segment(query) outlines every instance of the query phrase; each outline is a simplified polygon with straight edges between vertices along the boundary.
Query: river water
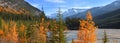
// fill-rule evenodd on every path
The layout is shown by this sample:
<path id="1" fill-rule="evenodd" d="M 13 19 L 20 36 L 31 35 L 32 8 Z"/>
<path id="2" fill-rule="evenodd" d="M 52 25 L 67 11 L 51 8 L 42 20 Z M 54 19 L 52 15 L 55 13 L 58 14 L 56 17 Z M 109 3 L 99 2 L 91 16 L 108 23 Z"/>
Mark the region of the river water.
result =
<path id="1" fill-rule="evenodd" d="M 104 35 L 104 30 L 106 31 L 109 41 L 108 43 L 120 43 L 120 29 L 101 29 L 97 29 L 96 33 L 97 35 L 97 42 L 95 43 L 102 43 L 102 39 Z M 67 40 L 68 43 L 71 43 L 72 39 L 76 39 L 77 37 L 77 32 L 79 31 L 75 30 L 70 30 L 66 32 L 66 36 Z"/>

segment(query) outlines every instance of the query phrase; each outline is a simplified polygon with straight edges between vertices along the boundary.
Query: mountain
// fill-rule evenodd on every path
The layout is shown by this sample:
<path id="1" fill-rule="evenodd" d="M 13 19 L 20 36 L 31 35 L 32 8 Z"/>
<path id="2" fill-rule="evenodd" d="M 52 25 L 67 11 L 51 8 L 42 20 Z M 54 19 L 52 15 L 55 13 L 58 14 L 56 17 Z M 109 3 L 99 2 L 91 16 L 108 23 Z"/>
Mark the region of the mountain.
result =
<path id="1" fill-rule="evenodd" d="M 78 9 L 73 8 L 69 9 L 66 11 L 62 13 L 62 15 L 63 17 L 61 18 L 65 19 L 65 18 L 70 16 L 73 15 L 74 15 L 78 13 L 86 11 L 88 9 Z M 52 16 L 49 16 L 50 18 L 55 19 L 57 18 L 57 13 L 53 13 L 53 14 L 50 15 Z"/>
<path id="2" fill-rule="evenodd" d="M 94 19 L 97 24 L 100 28 L 116 28 L 120 29 L 120 9 L 114 11 L 112 11 L 108 13 L 96 16 L 95 18 L 94 16 Z"/>
<path id="3" fill-rule="evenodd" d="M 25 11 L 29 11 L 30 14 L 37 15 L 41 14 L 41 12 L 43 12 L 38 9 L 32 6 L 28 3 L 23 0 L 0 0 L 0 6 L 5 7 L 9 7 L 9 8 L 17 10 L 24 9 Z"/>
<path id="4" fill-rule="evenodd" d="M 87 10 L 88 9 L 79 9 L 71 8 L 73 9 L 69 9 L 63 13 L 63 18 L 70 17 L 68 16 L 74 15 L 81 12 L 81 13 Z"/>
<path id="5" fill-rule="evenodd" d="M 90 9 L 88 9 L 88 10 L 83 12 L 79 12 L 79 13 L 69 16 L 71 19 L 71 17 L 76 18 L 84 18 L 86 16 L 86 12 L 89 11 L 91 11 L 93 17 L 97 16 L 98 15 L 104 14 L 109 12 L 114 11 L 118 9 L 120 9 L 120 0 L 117 0 L 105 6 L 99 7 L 94 7 Z"/>
<path id="6" fill-rule="evenodd" d="M 85 18 L 86 14 L 87 11 L 91 11 L 93 17 L 97 16 L 98 15 L 104 14 L 109 12 L 114 11 L 118 9 L 120 9 L 120 0 L 117 0 L 107 5 L 99 7 L 95 7 L 88 9 L 74 9 L 76 8 L 67 9 L 69 10 L 62 13 L 63 15 L 63 19 L 68 18 Z M 57 13 L 53 13 L 55 14 L 52 14 L 51 18 L 56 18 L 57 16 L 56 17 Z"/>

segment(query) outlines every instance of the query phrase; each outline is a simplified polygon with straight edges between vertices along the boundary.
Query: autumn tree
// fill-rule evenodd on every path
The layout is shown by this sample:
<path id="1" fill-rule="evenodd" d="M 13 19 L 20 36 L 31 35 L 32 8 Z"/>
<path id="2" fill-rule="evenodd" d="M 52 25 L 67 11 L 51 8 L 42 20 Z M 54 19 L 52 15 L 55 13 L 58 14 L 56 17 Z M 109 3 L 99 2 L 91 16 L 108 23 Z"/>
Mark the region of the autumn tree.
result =
<path id="1" fill-rule="evenodd" d="M 21 24 L 19 28 L 19 42 L 22 43 L 27 43 L 26 32 L 26 26 L 23 24 Z"/>
<path id="2" fill-rule="evenodd" d="M 0 43 L 2 43 L 2 42 L 4 38 L 4 34 L 3 30 L 0 29 Z"/>
<path id="3" fill-rule="evenodd" d="M 46 29 L 45 25 L 46 27 L 45 23 L 44 18 L 42 18 L 42 22 L 40 24 L 39 30 L 40 34 L 39 32 L 40 38 L 41 39 L 40 42 L 42 43 L 46 43 L 47 41 L 47 40 L 46 36 L 47 38 L 46 33 Z"/>
<path id="4" fill-rule="evenodd" d="M 95 25 L 94 20 L 93 22 L 92 17 L 90 11 L 88 11 L 86 15 L 86 20 L 80 20 L 80 24 L 78 34 L 78 42 L 74 42 L 76 43 L 80 42 L 81 43 L 95 43 L 96 41 L 96 33 L 95 32 L 97 27 Z"/>
<path id="5" fill-rule="evenodd" d="M 46 24 L 44 20 L 44 19 L 43 17 L 40 23 L 41 24 L 36 23 L 33 28 L 34 28 L 34 31 L 32 37 L 31 43 L 47 43 L 47 36 L 46 31 L 47 33 L 46 28 L 47 30 L 47 25 L 44 24 Z"/>
<path id="6" fill-rule="evenodd" d="M 10 21 L 9 32 L 8 34 L 7 34 L 10 39 L 9 42 L 12 43 L 17 43 L 18 41 L 18 34 L 16 29 L 17 29 L 16 23 L 14 21 Z"/>

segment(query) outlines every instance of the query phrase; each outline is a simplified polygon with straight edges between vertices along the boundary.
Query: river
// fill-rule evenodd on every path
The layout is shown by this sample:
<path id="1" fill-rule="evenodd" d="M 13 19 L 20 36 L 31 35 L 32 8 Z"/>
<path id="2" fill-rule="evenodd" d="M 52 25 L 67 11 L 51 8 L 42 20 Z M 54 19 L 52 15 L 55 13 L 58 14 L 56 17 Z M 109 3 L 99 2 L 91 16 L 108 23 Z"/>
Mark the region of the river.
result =
<path id="1" fill-rule="evenodd" d="M 96 33 L 97 35 L 97 42 L 95 43 L 102 43 L 102 39 L 104 35 L 104 30 L 106 31 L 109 41 L 108 43 L 120 43 L 120 29 L 101 29 L 97 29 Z M 70 30 L 66 32 L 66 36 L 67 40 L 68 43 L 71 43 L 72 39 L 76 39 L 77 37 L 77 32 L 79 31 L 75 30 Z"/>

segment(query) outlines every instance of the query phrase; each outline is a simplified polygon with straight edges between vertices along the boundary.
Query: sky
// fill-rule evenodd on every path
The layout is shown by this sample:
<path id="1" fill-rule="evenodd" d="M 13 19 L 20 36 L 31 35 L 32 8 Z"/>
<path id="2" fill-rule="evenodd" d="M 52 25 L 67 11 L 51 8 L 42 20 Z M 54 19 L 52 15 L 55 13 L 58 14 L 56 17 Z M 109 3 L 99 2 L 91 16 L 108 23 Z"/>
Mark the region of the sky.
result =
<path id="1" fill-rule="evenodd" d="M 91 8 L 96 7 L 104 6 L 113 2 L 114 1 L 116 0 L 24 0 L 29 3 L 33 6 L 41 10 L 42 9 L 42 5 L 43 6 L 45 13 L 47 16 L 50 16 L 50 14 L 56 13 L 59 7 L 60 7 L 62 12 L 67 11 L 67 9 L 75 8 L 78 9 L 87 9 Z"/>

